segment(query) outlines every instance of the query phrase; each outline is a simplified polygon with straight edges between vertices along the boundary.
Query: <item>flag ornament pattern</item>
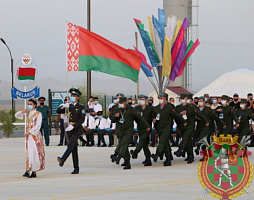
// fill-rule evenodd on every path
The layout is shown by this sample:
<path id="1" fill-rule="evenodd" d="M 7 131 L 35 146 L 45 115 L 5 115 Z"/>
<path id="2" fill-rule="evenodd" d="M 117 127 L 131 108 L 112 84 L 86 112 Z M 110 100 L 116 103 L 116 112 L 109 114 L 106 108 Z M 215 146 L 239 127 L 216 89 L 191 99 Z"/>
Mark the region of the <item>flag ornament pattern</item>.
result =
<path id="1" fill-rule="evenodd" d="M 79 67 L 79 30 L 78 26 L 75 25 L 70 23 L 67 23 L 67 70 L 70 71 L 78 71 Z"/>
<path id="2" fill-rule="evenodd" d="M 244 193 L 248 193 L 248 189 L 252 181 L 253 177 L 253 167 L 252 163 L 248 161 L 248 155 L 251 155 L 251 152 L 248 152 L 241 144 L 237 143 L 238 136 L 232 137 L 229 133 L 227 136 L 221 135 L 219 137 L 213 136 L 214 143 L 213 143 L 202 152 L 203 157 L 203 161 L 198 166 L 198 177 L 201 184 L 204 189 L 209 192 L 209 194 L 216 198 L 221 199 L 232 199 Z M 229 170 L 225 170 L 225 154 L 228 159 L 228 163 L 226 165 Z"/>

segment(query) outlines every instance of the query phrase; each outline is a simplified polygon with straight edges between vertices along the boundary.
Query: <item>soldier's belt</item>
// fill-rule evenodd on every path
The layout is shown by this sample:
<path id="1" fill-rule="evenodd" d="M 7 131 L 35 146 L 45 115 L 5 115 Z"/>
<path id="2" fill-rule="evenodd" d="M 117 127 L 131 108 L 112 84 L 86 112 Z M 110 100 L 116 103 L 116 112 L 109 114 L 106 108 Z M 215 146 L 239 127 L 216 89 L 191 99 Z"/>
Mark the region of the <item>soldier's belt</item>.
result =
<path id="1" fill-rule="evenodd" d="M 75 122 L 69 122 L 70 125 L 75 125 Z"/>

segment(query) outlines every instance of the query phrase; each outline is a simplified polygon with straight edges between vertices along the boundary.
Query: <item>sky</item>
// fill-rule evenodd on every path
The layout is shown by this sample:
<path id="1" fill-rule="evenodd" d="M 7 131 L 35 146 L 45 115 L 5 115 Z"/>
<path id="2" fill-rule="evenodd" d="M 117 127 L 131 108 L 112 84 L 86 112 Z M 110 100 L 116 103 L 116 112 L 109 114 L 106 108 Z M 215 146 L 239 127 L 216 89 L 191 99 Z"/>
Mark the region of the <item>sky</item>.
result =
<path id="1" fill-rule="evenodd" d="M 20 60 L 23 54 L 27 53 L 31 54 L 38 67 L 38 79 L 48 77 L 53 77 L 60 80 L 66 80 L 66 45 L 65 47 L 66 34 L 65 29 L 67 21 L 81 26 L 86 27 L 87 17 L 87 0 L 46 0 L 42 1 L 34 0 L 1 0 L 0 13 L 0 37 L 4 39 L 12 51 L 15 65 Z M 192 91 L 198 91 L 213 81 L 226 72 L 242 68 L 254 70 L 254 67 L 252 59 L 254 50 L 254 27 L 252 21 L 253 17 L 254 1 L 250 0 L 199 0 L 198 16 L 195 9 L 193 19 L 198 22 L 198 28 L 194 28 L 194 39 L 198 38 L 201 43 L 192 56 Z M 146 31 L 148 30 L 147 15 L 154 15 L 157 17 L 158 8 L 163 8 L 163 0 L 91 0 L 91 30 L 113 42 L 125 48 L 132 48 L 135 43 L 135 31 L 138 31 L 132 18 L 137 18 L 144 22 Z M 0 67 L 1 71 L 0 76 L 2 80 L 11 80 L 10 65 L 10 59 L 8 51 L 4 44 L 0 43 Z M 73 72 L 68 75 L 70 80 L 78 79 L 86 77 L 86 72 Z M 114 78 L 113 76 L 92 72 L 92 77 L 104 79 L 110 79 Z M 138 44 L 141 51 L 145 53 L 145 50 L 139 34 Z M 144 73 L 140 72 L 141 81 L 146 80 Z"/>

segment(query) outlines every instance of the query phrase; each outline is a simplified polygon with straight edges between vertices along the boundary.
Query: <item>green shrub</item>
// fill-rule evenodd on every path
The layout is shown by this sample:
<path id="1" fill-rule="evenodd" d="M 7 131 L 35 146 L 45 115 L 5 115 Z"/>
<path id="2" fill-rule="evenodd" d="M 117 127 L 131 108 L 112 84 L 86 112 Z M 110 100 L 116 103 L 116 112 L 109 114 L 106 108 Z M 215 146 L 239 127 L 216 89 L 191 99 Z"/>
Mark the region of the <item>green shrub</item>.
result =
<path id="1" fill-rule="evenodd" d="M 15 110 L 10 110 L 9 112 L 5 111 L 0 111 L 0 122 L 2 123 L 2 127 L 1 125 L 0 129 L 3 130 L 4 134 L 8 139 L 12 133 L 13 135 L 13 129 L 16 127 L 12 124 L 15 122 Z"/>

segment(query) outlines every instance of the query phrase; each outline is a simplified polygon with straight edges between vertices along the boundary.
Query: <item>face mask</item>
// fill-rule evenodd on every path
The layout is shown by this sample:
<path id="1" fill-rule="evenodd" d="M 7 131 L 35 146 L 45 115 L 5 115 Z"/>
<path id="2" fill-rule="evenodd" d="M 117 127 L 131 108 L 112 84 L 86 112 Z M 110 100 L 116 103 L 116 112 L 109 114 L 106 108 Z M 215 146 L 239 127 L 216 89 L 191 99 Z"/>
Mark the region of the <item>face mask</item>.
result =
<path id="1" fill-rule="evenodd" d="M 183 102 L 179 101 L 179 105 L 183 104 L 181 103 Z"/>
<path id="2" fill-rule="evenodd" d="M 198 102 L 193 102 L 197 105 L 198 105 Z"/>
<path id="3" fill-rule="evenodd" d="M 222 105 L 225 105 L 227 103 L 225 102 L 227 101 L 223 100 L 221 101 Z"/>
<path id="4" fill-rule="evenodd" d="M 70 97 L 70 102 L 72 102 L 72 103 L 76 101 L 76 98 L 74 97 Z"/>
<path id="5" fill-rule="evenodd" d="M 192 101 L 188 99 L 186 102 L 188 103 L 186 104 L 190 104 L 191 102 Z"/>
<path id="6" fill-rule="evenodd" d="M 182 104 L 186 103 L 185 99 L 182 99 L 180 100 L 181 104 Z"/>
<path id="7" fill-rule="evenodd" d="M 114 104 L 118 103 L 118 99 L 117 99 L 113 101 Z"/>
<path id="8" fill-rule="evenodd" d="M 245 105 L 244 104 L 240 104 L 240 108 L 245 108 Z"/>
<path id="9" fill-rule="evenodd" d="M 119 108 L 124 108 L 124 104 L 120 104 L 119 102 Z"/>
<path id="10" fill-rule="evenodd" d="M 146 102 L 144 100 L 140 100 L 140 105 L 143 105 L 141 106 L 145 105 Z"/>
<path id="11" fill-rule="evenodd" d="M 159 99 L 159 104 L 163 104 L 165 102 L 161 99 Z"/>
<path id="12" fill-rule="evenodd" d="M 28 105 L 27 107 L 29 111 L 33 110 L 33 105 Z"/>
<path id="13" fill-rule="evenodd" d="M 141 105 L 140 102 L 140 101 L 139 99 L 137 103 L 140 105 Z"/>
<path id="14" fill-rule="evenodd" d="M 152 106 L 152 103 L 148 103 L 148 104 Z"/>
<path id="15" fill-rule="evenodd" d="M 44 102 L 41 102 L 40 105 L 43 106 L 44 104 Z"/>
<path id="16" fill-rule="evenodd" d="M 99 119 L 102 119 L 103 117 L 104 116 L 99 116 Z"/>
<path id="17" fill-rule="evenodd" d="M 89 113 L 86 114 L 87 118 L 88 117 L 92 115 Z"/>
<path id="18" fill-rule="evenodd" d="M 213 102 L 213 104 L 216 104 L 217 102 L 218 101 L 214 99 Z"/>
<path id="19" fill-rule="evenodd" d="M 207 102 L 207 98 L 205 98 L 205 102 Z"/>
<path id="20" fill-rule="evenodd" d="M 132 105 L 132 102 L 127 103 L 130 105 Z"/>
<path id="21" fill-rule="evenodd" d="M 135 104 L 135 101 L 132 101 L 132 104 Z"/>
<path id="22" fill-rule="evenodd" d="M 94 102 L 97 106 L 98 102 L 98 101 L 94 101 Z"/>
<path id="23" fill-rule="evenodd" d="M 200 106 L 203 106 L 204 105 L 203 102 L 198 102 L 199 107 Z"/>

